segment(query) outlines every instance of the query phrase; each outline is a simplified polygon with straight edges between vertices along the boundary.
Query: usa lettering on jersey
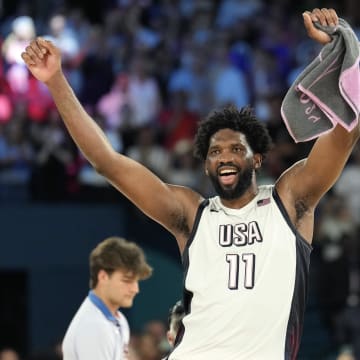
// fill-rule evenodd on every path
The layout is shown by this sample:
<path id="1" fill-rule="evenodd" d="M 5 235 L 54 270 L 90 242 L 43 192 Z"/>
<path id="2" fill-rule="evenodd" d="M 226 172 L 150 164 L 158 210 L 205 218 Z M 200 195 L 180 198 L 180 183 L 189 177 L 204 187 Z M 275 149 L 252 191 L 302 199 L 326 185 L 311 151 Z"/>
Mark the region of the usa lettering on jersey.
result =
<path id="1" fill-rule="evenodd" d="M 233 290 L 237 290 L 242 282 L 244 289 L 253 289 L 255 285 L 254 283 L 255 275 L 255 264 L 256 256 L 253 252 L 248 252 L 240 254 L 234 251 L 226 254 L 225 260 L 228 264 L 228 289 Z M 263 237 L 259 225 L 257 221 L 252 221 L 247 223 L 231 224 L 225 224 L 219 225 L 219 245 L 223 247 L 229 247 L 233 246 L 240 247 L 257 243 L 261 243 L 263 241 Z"/>
<path id="2" fill-rule="evenodd" d="M 263 237 L 261 233 L 259 225 L 256 221 L 252 221 L 248 223 L 231 224 L 219 225 L 219 242 L 220 246 L 225 247 L 229 247 L 233 245 L 238 246 L 252 245 L 256 242 L 263 242 Z"/>

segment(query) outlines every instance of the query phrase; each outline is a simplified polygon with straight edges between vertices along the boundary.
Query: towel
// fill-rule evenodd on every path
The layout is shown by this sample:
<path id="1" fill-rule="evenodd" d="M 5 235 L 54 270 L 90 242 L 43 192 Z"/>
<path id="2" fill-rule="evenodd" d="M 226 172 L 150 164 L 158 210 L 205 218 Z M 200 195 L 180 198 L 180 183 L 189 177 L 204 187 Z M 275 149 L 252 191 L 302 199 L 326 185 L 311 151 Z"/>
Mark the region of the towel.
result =
<path id="1" fill-rule="evenodd" d="M 339 23 L 336 27 L 325 26 L 315 23 L 316 27 L 332 36 L 332 41 L 324 46 L 319 54 L 303 71 L 296 79 L 284 97 L 281 107 L 281 115 L 292 138 L 297 142 L 304 142 L 315 138 L 331 130 L 338 124 L 344 127 L 347 131 L 351 131 L 358 123 L 360 108 L 360 74 L 359 65 L 360 55 L 359 42 L 355 33 L 344 19 L 339 18 Z"/>

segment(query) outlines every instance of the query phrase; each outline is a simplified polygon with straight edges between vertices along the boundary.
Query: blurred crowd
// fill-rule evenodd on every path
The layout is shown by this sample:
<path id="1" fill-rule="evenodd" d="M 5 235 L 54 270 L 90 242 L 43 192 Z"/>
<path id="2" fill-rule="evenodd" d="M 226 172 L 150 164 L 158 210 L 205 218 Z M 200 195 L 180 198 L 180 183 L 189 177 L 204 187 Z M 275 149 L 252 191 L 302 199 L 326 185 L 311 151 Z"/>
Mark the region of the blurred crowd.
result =
<path id="1" fill-rule="evenodd" d="M 317 1 L 294 2 L 290 0 L 267 1 L 261 0 L 105 0 L 96 21 L 89 18 L 83 8 L 69 5 L 66 1 L 54 0 L 43 4 L 19 1 L 14 14 L 3 14 L 0 29 L 0 203 L 23 202 L 119 201 L 119 196 L 106 180 L 96 173 L 79 152 L 64 128 L 58 113 L 46 88 L 29 74 L 20 55 L 31 39 L 38 35 L 51 40 L 61 49 L 65 74 L 82 103 L 103 129 L 116 150 L 146 165 L 167 182 L 190 186 L 206 196 L 212 195 L 212 189 L 205 176 L 202 166 L 192 157 L 192 142 L 198 123 L 209 111 L 231 103 L 239 107 L 251 104 L 259 118 L 266 123 L 276 145 L 269 154 L 260 173 L 260 183 L 273 182 L 289 165 L 307 155 L 313 142 L 295 144 L 289 136 L 280 116 L 280 107 L 283 96 L 296 77 L 320 51 L 319 46 L 308 39 L 303 27 L 301 14 L 304 10 L 322 6 L 333 7 L 360 33 L 360 12 L 357 0 L 321 4 Z M 322 319 L 335 347 L 349 354 L 360 351 L 359 269 L 360 201 L 360 145 L 358 145 L 338 182 L 319 207 L 315 237 L 314 262 L 317 268 L 316 295 Z M 167 326 L 157 321 L 158 330 L 148 329 L 141 334 L 133 334 L 134 349 L 133 360 L 157 360 L 164 356 L 164 332 Z M 0 360 L 20 360 L 14 355 L 0 355 Z"/>
<path id="2" fill-rule="evenodd" d="M 170 318 L 170 308 L 169 310 L 169 314 L 165 313 L 164 319 L 160 320 L 154 320 L 147 322 L 139 332 L 132 331 L 130 341 L 128 352 L 128 360 L 160 360 L 165 358 L 174 345 L 174 339 L 176 335 L 175 331 L 177 331 L 180 325 L 179 321 L 181 321 L 182 313 L 177 314 L 175 318 Z M 4 347 L 0 349 L 0 360 L 62 360 L 61 339 L 60 341 L 51 346 L 47 349 L 43 349 L 35 351 L 25 356 L 21 355 L 19 351 L 12 347 Z M 173 328 L 175 324 L 176 329 Z"/>
<path id="3" fill-rule="evenodd" d="M 170 318 L 168 321 L 165 312 L 164 320 L 154 320 L 144 324 L 143 329 L 138 333 L 133 331 L 131 335 L 128 360 L 159 360 L 164 359 L 174 344 L 168 337 L 168 332 L 170 328 Z M 5 347 L 0 350 L 0 360 L 62 360 L 61 341 L 60 341 L 47 349 L 43 349 L 39 351 L 35 351 L 24 357 L 13 347 Z"/>

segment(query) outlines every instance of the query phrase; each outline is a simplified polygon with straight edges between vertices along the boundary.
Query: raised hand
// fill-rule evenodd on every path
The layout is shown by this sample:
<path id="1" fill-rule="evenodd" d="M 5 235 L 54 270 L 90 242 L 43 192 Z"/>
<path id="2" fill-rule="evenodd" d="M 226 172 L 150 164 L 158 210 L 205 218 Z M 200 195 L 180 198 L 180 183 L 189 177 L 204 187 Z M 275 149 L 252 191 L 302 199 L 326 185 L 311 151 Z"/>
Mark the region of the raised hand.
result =
<path id="1" fill-rule="evenodd" d="M 330 9 L 324 8 L 321 9 L 315 8 L 312 12 L 306 11 L 303 13 L 304 25 L 307 31 L 308 36 L 314 40 L 324 45 L 325 44 L 331 41 L 331 37 L 323 31 L 319 29 L 314 26 L 314 22 L 319 22 L 320 25 L 325 26 L 330 26 L 334 27 L 338 25 L 338 17 L 334 9 Z"/>
<path id="2" fill-rule="evenodd" d="M 21 56 L 31 73 L 40 81 L 46 83 L 57 73 L 61 72 L 61 54 L 59 49 L 52 44 L 53 43 L 42 38 L 38 37 L 38 38 L 32 41 L 26 48 L 24 52 L 22 52 Z"/>

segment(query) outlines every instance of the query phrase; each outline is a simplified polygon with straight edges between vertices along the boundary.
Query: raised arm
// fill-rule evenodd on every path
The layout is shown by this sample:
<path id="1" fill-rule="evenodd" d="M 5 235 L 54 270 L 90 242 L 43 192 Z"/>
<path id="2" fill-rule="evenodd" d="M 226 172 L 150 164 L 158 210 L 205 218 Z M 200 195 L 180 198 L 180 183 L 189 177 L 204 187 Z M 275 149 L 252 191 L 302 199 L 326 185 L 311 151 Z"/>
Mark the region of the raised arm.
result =
<path id="1" fill-rule="evenodd" d="M 306 159 L 300 161 L 287 170 L 280 178 L 277 185 L 280 192 L 291 195 L 290 200 L 298 200 L 303 202 L 309 210 L 313 210 L 323 195 L 332 187 L 339 177 L 359 137 L 359 126 L 349 133 L 338 124 L 335 129 L 327 134 L 320 136 L 315 143 L 310 153 Z"/>
<path id="2" fill-rule="evenodd" d="M 316 141 L 310 153 L 307 158 L 298 162 L 289 169 L 281 176 L 276 185 L 279 194 L 294 224 L 307 241 L 311 242 L 312 238 L 314 218 L 314 211 L 316 206 L 322 197 L 334 184 L 339 177 L 351 153 L 354 146 L 359 138 L 360 130 L 358 126 L 350 132 L 347 131 L 338 124 L 332 131 L 319 137 Z M 338 18 L 334 10 L 330 9 L 316 9 L 311 13 L 308 12 L 304 13 L 304 23 L 309 36 L 320 43 L 325 44 L 331 40 L 327 34 L 315 28 L 312 21 L 318 21 L 323 25 L 335 26 L 338 22 Z"/>
<path id="3" fill-rule="evenodd" d="M 61 55 L 59 49 L 50 42 L 39 37 L 31 43 L 21 55 L 31 73 L 39 80 L 46 84 L 54 100 L 58 110 L 71 136 L 84 155 L 96 170 L 108 179 L 108 181 L 112 184 L 141 210 L 150 217 L 161 224 L 177 238 L 181 249 L 187 234 L 191 228 L 197 207 L 201 197 L 189 189 L 177 186 L 167 185 L 145 167 L 129 158 L 114 151 L 103 132 L 83 108 L 74 94 L 61 69 Z"/>

